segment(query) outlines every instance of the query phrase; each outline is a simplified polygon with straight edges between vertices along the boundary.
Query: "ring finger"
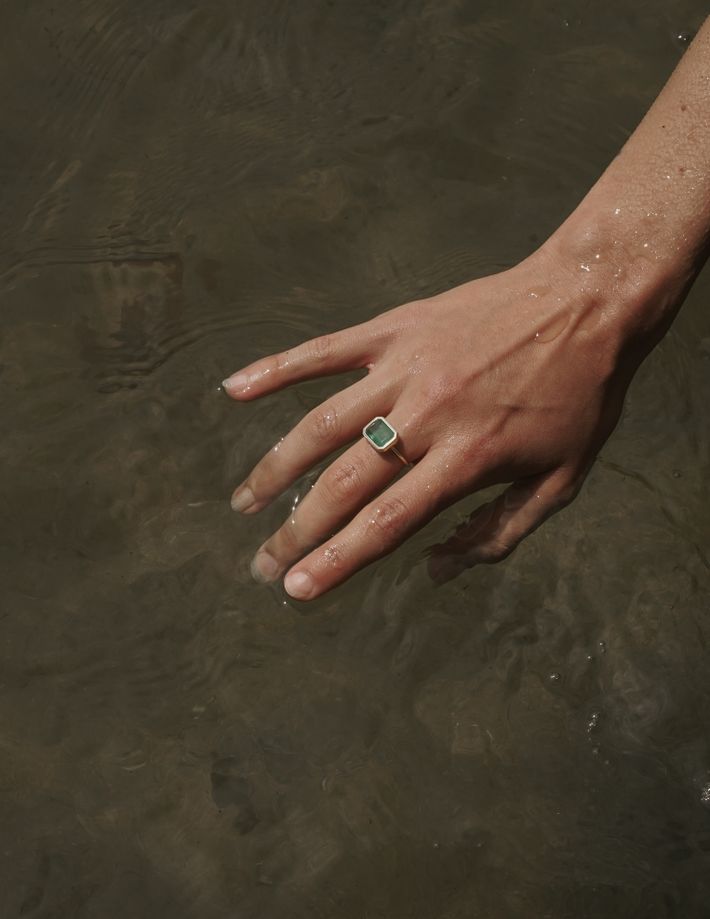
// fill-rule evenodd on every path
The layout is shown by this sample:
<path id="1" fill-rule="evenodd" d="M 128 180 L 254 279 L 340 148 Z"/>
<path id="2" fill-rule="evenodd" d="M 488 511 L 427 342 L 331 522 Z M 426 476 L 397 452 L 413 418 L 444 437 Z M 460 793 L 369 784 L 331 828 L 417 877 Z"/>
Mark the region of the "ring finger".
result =
<path id="1" fill-rule="evenodd" d="M 308 551 L 325 539 L 351 518 L 369 501 L 381 492 L 404 468 L 401 460 L 391 452 L 379 453 L 363 439 L 351 447 L 328 467 L 282 527 L 258 550 L 252 564 L 252 572 L 258 580 L 273 581 Z M 418 460 L 423 452 L 421 445 L 413 443 L 408 439 L 406 444 L 397 444 L 410 462 Z M 396 414 L 391 420 L 397 430 Z"/>
<path id="2" fill-rule="evenodd" d="M 379 381 L 370 376 L 359 381 L 308 413 L 283 440 L 259 461 L 247 478 L 235 491 L 231 500 L 232 508 L 243 513 L 254 513 L 262 509 L 319 461 L 358 436 L 366 423 L 384 407 L 388 412 L 394 400 L 394 387 L 389 380 Z"/>

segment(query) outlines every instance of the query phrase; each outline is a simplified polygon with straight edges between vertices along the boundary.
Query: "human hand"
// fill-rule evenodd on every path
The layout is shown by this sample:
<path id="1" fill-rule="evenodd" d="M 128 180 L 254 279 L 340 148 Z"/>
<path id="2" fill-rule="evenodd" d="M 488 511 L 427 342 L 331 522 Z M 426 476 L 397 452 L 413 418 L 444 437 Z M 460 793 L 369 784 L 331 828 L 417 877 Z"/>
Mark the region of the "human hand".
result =
<path id="1" fill-rule="evenodd" d="M 432 566 L 441 580 L 470 564 L 504 558 L 535 526 L 574 497 L 597 453 L 619 419 L 625 391 L 640 362 L 667 329 L 710 250 L 710 20 L 705 23 L 649 112 L 587 196 L 545 245 L 513 269 L 392 310 L 360 326 L 319 338 L 251 365 L 225 381 L 225 389 L 235 400 L 248 401 L 310 377 L 364 368 L 368 375 L 307 415 L 278 446 L 262 459 L 233 495 L 233 507 L 247 514 L 260 510 L 313 465 L 344 445 L 356 441 L 326 469 L 291 517 L 257 552 L 252 566 L 255 576 L 271 582 L 286 572 L 285 589 L 296 599 L 314 599 L 396 546 L 443 508 L 465 495 L 495 483 L 513 483 L 496 501 L 479 510 L 445 547 L 448 557 Z M 399 447 L 413 467 L 404 470 L 396 455 L 378 453 L 358 434 L 377 415 L 384 415 L 400 434 Z"/>
<path id="2" fill-rule="evenodd" d="M 361 325 L 318 338 L 248 366 L 224 382 L 225 391 L 237 401 L 249 401 L 305 379 L 364 368 L 368 375 L 309 413 L 254 469 L 233 494 L 233 509 L 249 514 L 261 510 L 311 467 L 349 442 L 355 442 L 325 470 L 288 520 L 257 552 L 251 567 L 256 578 L 273 582 L 287 572 L 283 586 L 292 597 L 304 600 L 315 598 L 392 550 L 444 508 L 468 494 L 497 483 L 514 483 L 494 502 L 481 508 L 446 547 L 446 559 L 433 563 L 435 576 L 442 580 L 475 563 L 502 560 L 531 531 L 575 496 L 596 454 L 617 423 L 628 384 L 644 353 L 629 348 L 624 322 L 619 321 L 619 274 L 608 261 L 579 262 L 579 252 L 564 252 L 550 244 L 513 269 L 466 284 L 431 298 L 405 304 Z M 400 435 L 398 447 L 412 466 L 404 469 L 396 455 L 378 453 L 360 434 L 364 426 L 378 414 L 386 417 Z"/>

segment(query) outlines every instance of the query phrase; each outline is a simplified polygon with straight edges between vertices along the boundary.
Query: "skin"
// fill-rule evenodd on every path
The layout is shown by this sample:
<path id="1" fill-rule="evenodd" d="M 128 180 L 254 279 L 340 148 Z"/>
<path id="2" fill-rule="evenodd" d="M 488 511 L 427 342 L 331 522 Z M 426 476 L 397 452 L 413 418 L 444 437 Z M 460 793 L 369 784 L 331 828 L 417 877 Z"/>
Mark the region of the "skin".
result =
<path id="1" fill-rule="evenodd" d="M 284 525 L 257 551 L 251 568 L 256 578 L 268 582 L 283 577 L 286 591 L 295 598 L 308 601 L 335 587 L 364 566 L 393 550 L 446 506 L 488 485 L 512 482 L 499 498 L 481 508 L 429 562 L 434 577 L 443 581 L 476 563 L 504 559 L 526 535 L 574 498 L 598 452 L 617 424 L 628 386 L 639 365 L 666 332 L 707 255 L 710 220 L 710 25 L 707 21 L 635 133 L 575 211 L 540 249 L 511 270 L 467 283 L 438 296 L 402 305 L 364 324 L 315 339 L 247 366 L 223 382 L 231 398 L 244 403 L 309 378 L 363 368 L 367 375 L 307 415 L 251 472 L 233 495 L 232 506 L 246 515 L 260 511 L 312 466 L 346 444 L 352 444 L 324 472 Z M 384 415 L 400 434 L 399 448 L 412 465 L 405 468 L 393 453 L 379 454 L 360 436 L 363 426 L 376 415 Z"/>

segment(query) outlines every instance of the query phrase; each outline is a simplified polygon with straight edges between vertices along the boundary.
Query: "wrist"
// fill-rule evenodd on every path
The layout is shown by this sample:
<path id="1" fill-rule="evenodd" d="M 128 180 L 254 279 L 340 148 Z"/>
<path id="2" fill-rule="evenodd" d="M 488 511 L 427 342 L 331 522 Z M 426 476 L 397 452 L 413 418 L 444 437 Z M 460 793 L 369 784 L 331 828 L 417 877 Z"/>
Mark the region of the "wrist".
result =
<path id="1" fill-rule="evenodd" d="M 665 334 L 702 263 L 688 256 L 679 239 L 673 246 L 664 240 L 660 228 L 654 225 L 656 215 L 637 216 L 632 208 L 624 208 L 596 199 L 593 191 L 542 247 L 578 289 L 581 302 L 597 309 L 598 323 L 617 342 L 620 350 L 637 347 L 647 352 Z"/>

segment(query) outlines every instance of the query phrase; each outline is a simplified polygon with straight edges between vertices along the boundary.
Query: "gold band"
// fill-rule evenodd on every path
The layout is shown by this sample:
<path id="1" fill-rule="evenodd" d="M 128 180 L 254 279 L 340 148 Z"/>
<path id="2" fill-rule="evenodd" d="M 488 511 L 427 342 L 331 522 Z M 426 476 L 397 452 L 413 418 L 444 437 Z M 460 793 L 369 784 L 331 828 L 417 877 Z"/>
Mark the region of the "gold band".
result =
<path id="1" fill-rule="evenodd" d="M 393 453 L 406 467 L 411 465 L 408 461 L 397 448 L 393 446 L 389 448 L 388 452 Z"/>
<path id="2" fill-rule="evenodd" d="M 393 452 L 405 467 L 411 465 L 399 450 L 394 446 L 398 442 L 399 436 L 395 428 L 382 416 L 377 416 L 363 428 L 363 436 L 368 442 L 377 452 L 382 453 Z"/>

